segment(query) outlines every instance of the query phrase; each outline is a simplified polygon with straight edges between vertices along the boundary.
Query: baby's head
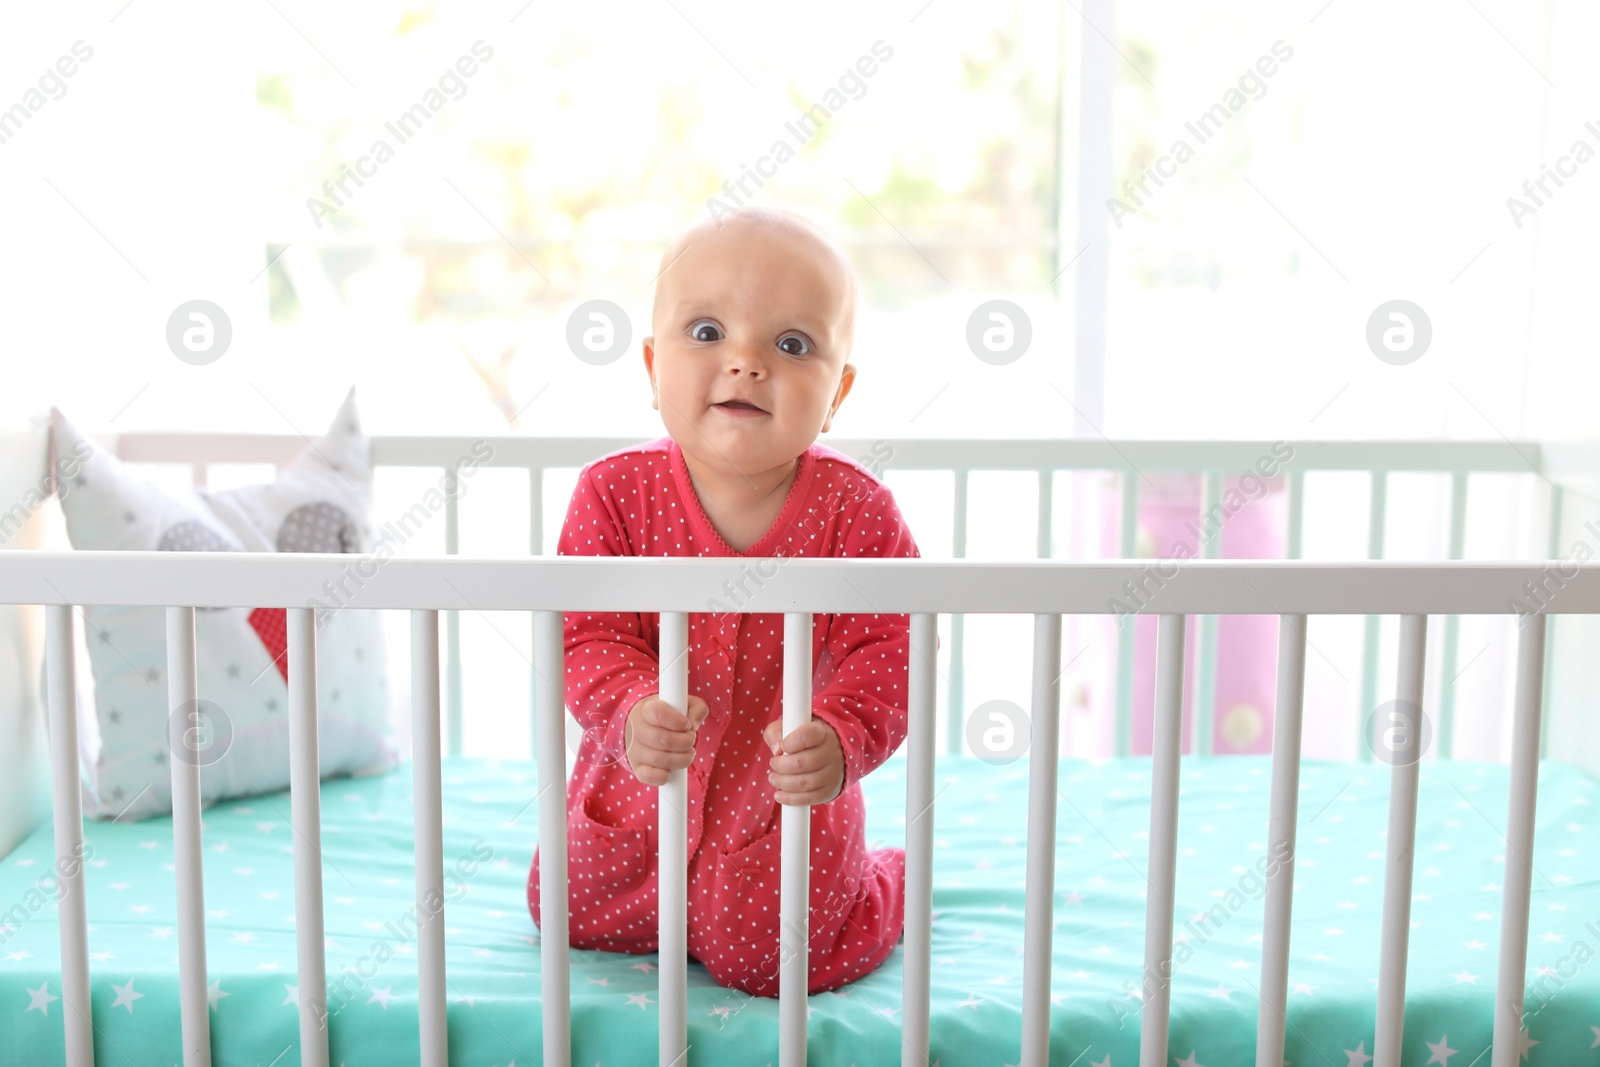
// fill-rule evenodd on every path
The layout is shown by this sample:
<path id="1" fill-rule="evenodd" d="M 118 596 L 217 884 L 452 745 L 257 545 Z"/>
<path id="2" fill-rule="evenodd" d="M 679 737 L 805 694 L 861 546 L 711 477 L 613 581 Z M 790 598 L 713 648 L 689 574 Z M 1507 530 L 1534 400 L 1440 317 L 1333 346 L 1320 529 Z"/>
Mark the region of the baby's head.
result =
<path id="1" fill-rule="evenodd" d="M 851 388 L 856 369 L 849 363 L 858 293 L 854 272 L 842 249 L 816 225 L 793 213 L 745 207 L 719 221 L 703 220 L 680 233 L 666 249 L 657 279 L 650 336 L 643 340 L 643 356 L 652 382 L 653 402 L 673 440 L 701 469 L 746 476 L 788 466 L 830 428 L 832 416 Z"/>

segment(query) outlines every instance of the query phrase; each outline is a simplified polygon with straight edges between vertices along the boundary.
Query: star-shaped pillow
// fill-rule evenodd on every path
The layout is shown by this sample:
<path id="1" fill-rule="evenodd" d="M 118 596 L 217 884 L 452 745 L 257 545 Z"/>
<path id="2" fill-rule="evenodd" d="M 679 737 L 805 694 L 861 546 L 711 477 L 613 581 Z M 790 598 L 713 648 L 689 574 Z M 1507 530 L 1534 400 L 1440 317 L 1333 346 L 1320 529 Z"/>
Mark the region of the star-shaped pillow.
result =
<path id="1" fill-rule="evenodd" d="M 327 433 L 304 449 L 271 483 L 214 491 L 198 488 L 175 494 L 152 485 L 104 449 L 95 446 L 58 412 L 51 412 L 54 454 L 85 456 L 75 469 L 64 468 L 58 493 L 74 549 L 273 552 L 292 551 L 365 553 L 371 551 L 369 440 L 359 426 L 352 389 Z M 200 718 L 196 720 L 203 802 L 284 790 L 289 786 L 285 613 L 283 609 L 201 608 L 195 614 Z M 100 747 L 91 764 L 86 812 L 97 819 L 138 819 L 171 811 L 164 608 L 83 605 Z M 396 765 L 381 625 L 375 611 L 345 609 L 318 612 L 317 647 L 320 773 L 325 776 L 382 772 Z"/>

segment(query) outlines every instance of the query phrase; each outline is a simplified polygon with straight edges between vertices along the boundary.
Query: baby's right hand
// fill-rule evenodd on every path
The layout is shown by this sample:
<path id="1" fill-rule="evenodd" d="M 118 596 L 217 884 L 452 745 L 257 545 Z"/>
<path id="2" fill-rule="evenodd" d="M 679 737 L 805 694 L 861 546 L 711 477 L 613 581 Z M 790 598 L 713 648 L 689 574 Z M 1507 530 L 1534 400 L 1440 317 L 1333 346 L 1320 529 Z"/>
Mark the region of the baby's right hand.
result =
<path id="1" fill-rule="evenodd" d="M 709 708 L 699 696 L 689 696 L 687 714 L 678 711 L 655 693 L 639 700 L 629 712 L 625 727 L 625 749 L 628 761 L 638 779 L 648 785 L 659 786 L 667 784 L 670 770 L 687 768 L 695 757 L 696 730 L 709 714 Z"/>

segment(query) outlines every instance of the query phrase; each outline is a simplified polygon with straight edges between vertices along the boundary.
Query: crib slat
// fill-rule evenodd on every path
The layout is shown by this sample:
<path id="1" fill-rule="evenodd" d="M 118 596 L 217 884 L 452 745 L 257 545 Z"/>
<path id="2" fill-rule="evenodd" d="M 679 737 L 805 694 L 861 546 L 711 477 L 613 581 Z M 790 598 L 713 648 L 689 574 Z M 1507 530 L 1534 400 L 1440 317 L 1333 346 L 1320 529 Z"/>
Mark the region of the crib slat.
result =
<path id="1" fill-rule="evenodd" d="M 687 1051 L 687 857 L 688 809 L 687 770 L 671 770 L 667 783 L 658 790 L 659 889 L 658 938 L 659 960 L 659 1067 L 680 1067 Z M 688 614 L 662 611 L 659 616 L 660 699 L 681 712 L 688 710 Z"/>
<path id="2" fill-rule="evenodd" d="M 463 699 L 460 628 L 460 615 L 458 611 L 449 611 L 446 615 L 446 671 L 445 676 L 446 696 L 445 719 L 446 752 L 451 756 L 461 756 L 463 749 L 462 703 Z M 453 556 L 459 554 L 459 469 L 453 465 L 445 468 L 444 478 L 446 487 L 444 517 L 445 554 Z"/>
<path id="3" fill-rule="evenodd" d="M 446 1067 L 448 1050 L 446 1012 L 442 812 L 439 633 L 437 610 L 411 611 L 411 668 L 413 809 L 415 849 L 415 882 L 417 918 L 420 1061 L 423 1067 Z"/>
<path id="4" fill-rule="evenodd" d="M 1209 614 L 1198 617 L 1196 659 L 1197 671 L 1191 750 L 1195 754 L 1208 755 L 1213 751 L 1218 617 Z M 1221 471 L 1207 471 L 1202 473 L 1202 499 L 1200 521 L 1201 539 L 1198 547 L 1200 558 L 1214 559 L 1219 557 L 1222 522 L 1221 502 L 1225 479 Z"/>
<path id="5" fill-rule="evenodd" d="M 1364 750 L 1378 749 L 1392 766 L 1387 841 L 1385 889 L 1373 1067 L 1400 1067 L 1409 936 L 1418 787 L 1421 755 L 1422 703 L 1427 616 L 1404 615 L 1401 624 L 1396 704 L 1400 719 L 1385 721 L 1382 715 L 1374 724 L 1374 736 Z"/>
<path id="6" fill-rule="evenodd" d="M 1299 470 L 1290 470 L 1287 477 L 1288 511 L 1288 523 L 1285 558 L 1292 560 L 1301 559 L 1303 544 L 1304 489 L 1304 472 Z"/>
<path id="7" fill-rule="evenodd" d="M 49 735 L 57 891 L 57 913 L 61 958 L 61 998 L 67 1067 L 94 1067 L 94 1052 L 91 1023 L 85 889 L 82 865 L 85 855 L 81 804 L 75 684 L 73 607 L 67 605 L 45 605 Z"/>
<path id="8" fill-rule="evenodd" d="M 936 700 L 935 673 L 937 615 L 919 612 L 912 615 L 908 672 L 908 696 L 906 850 L 906 894 L 905 905 L 901 1067 L 929 1067 L 932 862 L 934 818 L 933 774 L 935 759 Z"/>
<path id="9" fill-rule="evenodd" d="M 1132 616 L 1120 619 L 1117 634 L 1117 691 L 1114 731 L 1114 756 L 1125 757 L 1131 752 L 1131 730 L 1135 641 L 1137 630 L 1137 618 Z M 1133 559 L 1136 554 L 1139 505 L 1138 471 L 1124 470 L 1121 477 L 1120 558 Z"/>
<path id="10" fill-rule="evenodd" d="M 326 972 L 320 834 L 320 794 L 316 686 L 316 654 L 314 608 L 287 608 L 290 771 L 297 956 L 299 1023 L 302 1067 L 329 1067 L 326 1001 Z"/>
<path id="11" fill-rule="evenodd" d="M 1547 559 L 1561 559 L 1561 544 L 1564 504 L 1564 488 L 1558 485 L 1551 485 L 1548 521 L 1548 542 Z M 1544 678 L 1553 678 L 1553 660 L 1557 622 L 1553 616 L 1545 620 Z M 1549 730 L 1542 730 L 1539 735 L 1539 755 L 1542 760 L 1548 756 Z M 1542 697 L 1542 716 L 1548 720 L 1548 705 L 1553 687 L 1544 686 Z"/>
<path id="12" fill-rule="evenodd" d="M 946 752 L 951 755 L 961 755 L 964 732 L 962 728 L 965 714 L 964 679 L 965 615 L 957 612 L 951 616 L 951 666 L 948 685 Z M 967 518 L 968 487 L 968 470 L 956 469 L 954 473 L 954 489 L 952 545 L 953 558 L 960 559 L 966 558 L 968 525 Z"/>
<path id="13" fill-rule="evenodd" d="M 1166 1067 L 1167 1060 L 1176 857 L 1186 615 L 1163 614 L 1158 618 L 1157 669 L 1152 747 L 1152 780 L 1149 855 L 1146 876 L 1149 887 L 1146 913 L 1143 980 L 1147 990 L 1141 1018 L 1140 1067 Z"/>
<path id="14" fill-rule="evenodd" d="M 563 612 L 534 612 L 534 662 L 541 713 L 537 735 L 539 816 L 541 920 L 541 970 L 543 999 L 544 1063 L 556 1067 L 568 1067 L 570 1061 L 569 918 L 568 849 L 565 797 L 566 771 L 564 680 Z"/>
<path id="15" fill-rule="evenodd" d="M 1438 749 L 1440 758 L 1448 759 L 1453 757 L 1454 716 L 1457 688 L 1456 681 L 1459 644 L 1460 615 L 1446 615 L 1442 663 L 1439 709 Z M 1451 512 L 1448 551 L 1448 559 L 1460 560 L 1464 554 L 1465 526 L 1467 511 L 1468 474 L 1464 471 L 1456 471 L 1451 476 Z"/>
<path id="16" fill-rule="evenodd" d="M 1368 558 L 1375 561 L 1384 558 L 1388 471 L 1374 470 L 1370 474 Z M 1380 618 L 1374 614 L 1365 617 L 1362 664 L 1361 701 L 1360 706 L 1363 712 L 1377 705 L 1377 681 L 1379 656 Z M 1364 761 L 1373 760 L 1373 749 L 1364 740 L 1358 739 L 1359 758 Z"/>
<path id="17" fill-rule="evenodd" d="M 807 1046 L 809 901 L 810 807 L 806 805 L 782 805 L 780 880 L 779 1067 L 805 1067 Z M 784 618 L 783 663 L 783 736 L 811 721 L 812 677 L 812 612 L 786 612 Z"/>
<path id="18" fill-rule="evenodd" d="M 1054 473 L 1053 469 L 1038 470 L 1038 498 L 1036 554 L 1039 559 L 1050 559 L 1053 554 L 1053 495 Z"/>
<path id="19" fill-rule="evenodd" d="M 543 469 L 538 467 L 528 467 L 530 501 L 529 514 L 529 554 L 536 557 L 543 555 L 544 540 L 543 519 Z M 530 669 L 530 758 L 537 760 L 539 748 L 539 672 L 536 665 Z M 537 641 L 537 618 L 529 620 L 534 629 L 534 640 Z"/>
<path id="20" fill-rule="evenodd" d="M 1521 1038 L 1529 917 L 1543 690 L 1547 615 L 1535 614 L 1520 619 L 1510 775 L 1499 959 L 1491 1067 L 1516 1067 L 1521 1061 Z"/>
<path id="21" fill-rule="evenodd" d="M 544 549 L 543 468 L 537 467 L 528 467 L 530 500 L 529 517 L 530 543 L 530 554 L 536 556 L 543 555 Z"/>
<path id="22" fill-rule="evenodd" d="M 1029 778 L 1029 800 L 1023 979 L 1022 1067 L 1047 1067 L 1049 1059 L 1050 995 L 1059 744 L 1061 632 L 1062 622 L 1059 614 L 1037 614 L 1034 618 L 1034 656 Z"/>
<path id="23" fill-rule="evenodd" d="M 1302 727 L 1307 615 L 1288 615 L 1280 617 L 1278 644 L 1277 689 L 1274 725 L 1262 966 L 1259 995 L 1256 1067 L 1281 1067 L 1286 1033 L 1287 990 Z"/>
<path id="24" fill-rule="evenodd" d="M 962 665 L 965 643 L 965 615 L 960 613 L 950 614 L 950 634 L 951 638 L 950 671 L 947 682 L 948 698 L 946 729 L 946 754 L 960 756 L 963 751 L 964 732 L 961 727 L 959 711 L 964 705 L 964 670 Z"/>
<path id="25" fill-rule="evenodd" d="M 211 1061 L 202 868 L 200 740 L 209 734 L 215 744 L 218 724 L 206 721 L 198 703 L 194 607 L 167 607 L 166 633 L 172 821 L 177 912 L 181 1027 L 184 1067 L 209 1067 Z"/>

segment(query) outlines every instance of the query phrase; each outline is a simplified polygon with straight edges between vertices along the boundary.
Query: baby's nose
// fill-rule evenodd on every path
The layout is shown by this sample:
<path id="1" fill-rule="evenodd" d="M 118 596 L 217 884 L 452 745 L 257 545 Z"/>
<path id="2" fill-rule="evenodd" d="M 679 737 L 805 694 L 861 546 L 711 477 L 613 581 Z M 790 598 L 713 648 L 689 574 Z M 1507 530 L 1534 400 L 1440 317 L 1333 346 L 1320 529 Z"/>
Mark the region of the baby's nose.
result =
<path id="1" fill-rule="evenodd" d="M 744 373 L 756 378 L 764 375 L 764 364 L 761 356 L 747 346 L 737 345 L 730 346 L 727 362 L 727 367 L 730 372 L 735 374 Z"/>

